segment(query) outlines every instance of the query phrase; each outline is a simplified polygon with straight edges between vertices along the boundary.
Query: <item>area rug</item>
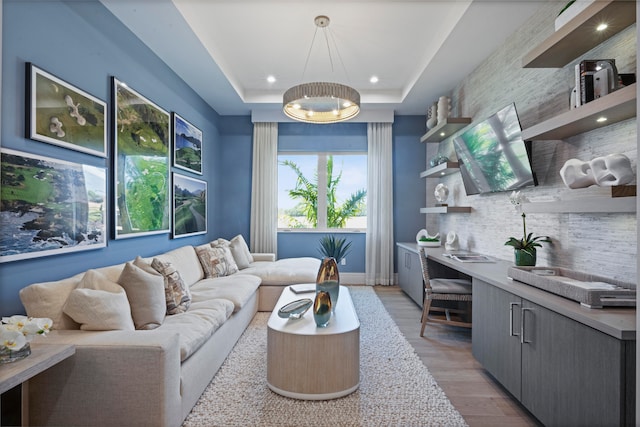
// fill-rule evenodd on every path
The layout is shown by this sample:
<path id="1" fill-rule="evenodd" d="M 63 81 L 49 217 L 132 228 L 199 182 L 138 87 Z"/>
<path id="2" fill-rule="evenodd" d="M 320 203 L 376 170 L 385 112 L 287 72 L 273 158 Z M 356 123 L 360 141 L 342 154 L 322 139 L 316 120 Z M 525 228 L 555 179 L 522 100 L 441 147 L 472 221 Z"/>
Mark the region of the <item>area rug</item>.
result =
<path id="1" fill-rule="evenodd" d="M 303 401 L 283 397 L 271 391 L 266 384 L 267 324 L 270 313 L 258 313 L 240 339 L 183 424 L 184 427 L 239 426 L 456 426 L 466 426 L 465 421 L 448 399 L 391 318 L 372 288 L 361 286 L 351 286 L 350 291 L 361 324 L 360 339 L 360 388 L 347 397 L 326 401 Z"/>

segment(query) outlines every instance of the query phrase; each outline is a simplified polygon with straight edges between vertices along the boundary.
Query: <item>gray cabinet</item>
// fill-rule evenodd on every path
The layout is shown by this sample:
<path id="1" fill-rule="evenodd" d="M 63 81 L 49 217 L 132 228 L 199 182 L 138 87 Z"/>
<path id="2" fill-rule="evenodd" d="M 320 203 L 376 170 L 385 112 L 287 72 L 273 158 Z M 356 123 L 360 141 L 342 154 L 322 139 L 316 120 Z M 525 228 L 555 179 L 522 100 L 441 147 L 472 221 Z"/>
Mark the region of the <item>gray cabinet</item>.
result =
<path id="1" fill-rule="evenodd" d="M 474 279 L 473 286 L 474 309 L 473 314 L 472 348 L 474 357 L 515 397 L 546 426 L 594 426 L 633 425 L 635 421 L 633 405 L 629 405 L 629 394 L 634 392 L 635 362 L 635 342 L 619 340 L 480 280 Z"/>
<path id="2" fill-rule="evenodd" d="M 398 268 L 398 279 L 400 288 L 415 302 L 421 307 L 423 306 L 423 301 L 424 289 L 421 267 L 418 253 L 409 250 L 399 245 L 398 246 Z"/>

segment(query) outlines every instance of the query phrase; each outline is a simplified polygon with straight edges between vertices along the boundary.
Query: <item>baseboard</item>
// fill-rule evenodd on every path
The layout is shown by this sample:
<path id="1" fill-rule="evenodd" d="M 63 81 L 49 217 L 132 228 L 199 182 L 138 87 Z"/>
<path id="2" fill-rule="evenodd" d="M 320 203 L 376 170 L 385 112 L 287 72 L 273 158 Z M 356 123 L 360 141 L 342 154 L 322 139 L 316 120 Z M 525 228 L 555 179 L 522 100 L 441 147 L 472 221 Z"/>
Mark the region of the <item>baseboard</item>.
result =
<path id="1" fill-rule="evenodd" d="M 339 273 L 340 277 L 340 283 L 346 285 L 365 285 L 365 273 L 343 273 Z"/>

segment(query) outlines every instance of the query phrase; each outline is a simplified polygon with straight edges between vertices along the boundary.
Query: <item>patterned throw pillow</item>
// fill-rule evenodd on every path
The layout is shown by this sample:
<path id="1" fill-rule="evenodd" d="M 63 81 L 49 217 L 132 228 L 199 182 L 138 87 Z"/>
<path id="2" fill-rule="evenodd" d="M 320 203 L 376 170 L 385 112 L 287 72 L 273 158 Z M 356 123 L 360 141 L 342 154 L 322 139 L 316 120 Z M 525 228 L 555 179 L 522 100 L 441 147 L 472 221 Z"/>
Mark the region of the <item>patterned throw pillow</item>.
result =
<path id="1" fill-rule="evenodd" d="M 229 248 L 219 247 L 212 247 L 209 245 L 202 245 L 195 248 L 198 257 L 205 273 L 205 277 L 208 278 L 222 277 L 239 271 L 234 261 Z M 231 258 L 232 263 L 229 262 L 229 258 Z"/>
<path id="2" fill-rule="evenodd" d="M 239 271 L 237 263 L 232 253 L 230 246 L 230 241 L 223 239 L 218 239 L 210 243 L 211 247 L 214 248 L 221 249 L 226 260 L 227 268 L 225 275 L 230 275 L 235 273 Z"/>
<path id="3" fill-rule="evenodd" d="M 191 294 L 189 289 L 185 284 L 176 268 L 169 262 L 163 262 L 155 257 L 150 265 L 164 277 L 164 285 L 167 313 L 167 315 L 171 315 L 186 312 L 191 304 Z"/>

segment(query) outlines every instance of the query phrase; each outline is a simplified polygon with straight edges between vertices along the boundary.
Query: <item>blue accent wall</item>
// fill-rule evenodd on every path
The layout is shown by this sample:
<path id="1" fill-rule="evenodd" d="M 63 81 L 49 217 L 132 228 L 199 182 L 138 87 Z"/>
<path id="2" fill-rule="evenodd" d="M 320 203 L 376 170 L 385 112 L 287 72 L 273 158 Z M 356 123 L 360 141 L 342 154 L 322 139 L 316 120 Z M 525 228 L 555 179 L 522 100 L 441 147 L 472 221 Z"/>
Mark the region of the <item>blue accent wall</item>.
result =
<path id="1" fill-rule="evenodd" d="M 24 2 L 20 0 L 3 0 L 2 119 L 1 147 L 97 166 L 110 167 L 110 160 L 25 138 L 25 63 L 29 62 L 111 104 L 110 79 L 113 75 L 167 111 L 175 111 L 203 131 L 203 176 L 191 175 L 208 181 L 208 234 L 172 240 L 169 234 L 114 240 L 110 239 L 106 248 L 0 264 L 0 316 L 24 312 L 17 292 L 30 283 L 62 279 L 85 270 L 128 261 L 139 255 L 148 256 L 185 245 L 198 245 L 219 237 L 229 238 L 241 233 L 249 242 L 253 126 L 249 116 L 220 116 L 99 2 L 69 1 Z M 393 124 L 394 186 L 394 225 L 396 241 L 412 240 L 417 230 L 424 227 L 424 217 L 418 209 L 425 205 L 424 182 L 417 177 L 425 167 L 425 145 L 418 142 L 425 129 L 423 116 L 400 117 Z M 348 123 L 329 125 L 314 125 L 298 123 L 282 123 L 279 128 L 280 142 L 283 148 L 303 143 L 311 149 L 322 147 L 337 151 L 366 151 L 366 124 Z M 318 241 L 323 233 L 280 233 L 278 239 L 279 257 L 318 256 Z M 346 272 L 364 272 L 366 234 L 362 233 L 343 233 L 353 244 L 347 265 L 340 269 Z M 112 149 L 111 132 L 109 128 L 109 153 Z"/>
<path id="2" fill-rule="evenodd" d="M 23 312 L 18 295 L 19 290 L 30 283 L 60 279 L 91 268 L 123 262 L 133 259 L 137 255 L 147 256 L 188 244 L 200 244 L 216 238 L 222 231 L 219 215 L 220 197 L 217 165 L 222 141 L 218 130 L 220 118 L 197 94 L 105 8 L 98 1 L 80 2 L 45 1 L 36 3 L 11 0 L 5 0 L 3 10 L 2 130 L 1 147 L 97 166 L 109 166 L 109 160 L 25 138 L 25 63 L 29 62 L 111 104 L 110 77 L 114 76 L 168 111 L 175 111 L 202 130 L 205 159 L 202 178 L 209 182 L 209 196 L 208 234 L 172 240 L 168 234 L 109 241 L 106 248 L 0 264 L 0 315 L 4 316 Z"/>

